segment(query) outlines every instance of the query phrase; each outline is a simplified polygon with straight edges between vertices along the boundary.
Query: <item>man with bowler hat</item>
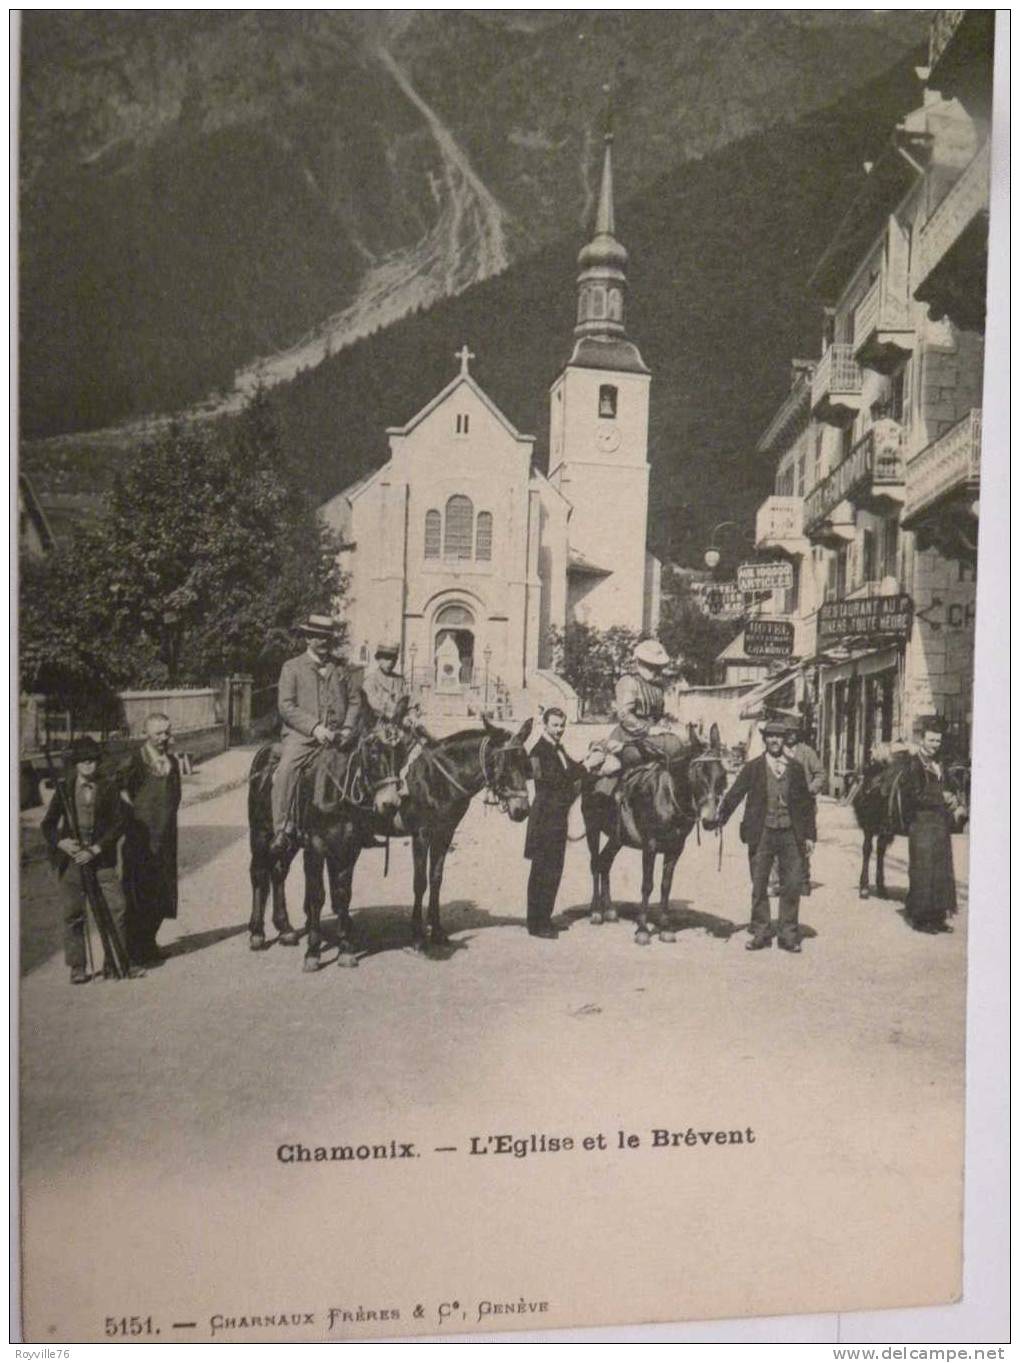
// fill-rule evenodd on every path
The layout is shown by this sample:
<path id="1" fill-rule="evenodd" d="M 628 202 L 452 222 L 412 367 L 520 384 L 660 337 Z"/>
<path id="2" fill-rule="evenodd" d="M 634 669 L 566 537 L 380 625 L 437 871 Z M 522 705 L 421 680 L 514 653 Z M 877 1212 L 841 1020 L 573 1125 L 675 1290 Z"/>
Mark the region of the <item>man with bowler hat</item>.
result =
<path id="1" fill-rule="evenodd" d="M 801 952 L 798 922 L 804 858 L 810 855 L 817 837 L 814 804 L 802 766 L 783 752 L 788 725 L 784 721 L 770 720 L 761 727 L 766 752 L 745 764 L 720 804 L 716 819 L 702 821 L 706 830 L 724 825 L 745 797 L 746 803 L 739 834 L 748 848 L 752 887 L 751 938 L 746 944 L 748 951 L 768 948 L 775 935 L 781 950 Z M 772 924 L 768 893 L 771 868 L 778 862 L 780 883 L 778 924 Z"/>
<path id="2" fill-rule="evenodd" d="M 87 900 L 83 873 L 95 876 L 95 884 L 109 907 L 111 919 L 122 944 L 125 940 L 125 901 L 117 865 L 117 846 L 125 830 L 127 809 L 122 800 L 119 783 L 98 771 L 102 750 L 95 740 L 87 736 L 76 739 L 69 750 L 69 770 L 59 780 L 41 826 L 57 876 L 64 923 L 64 950 L 72 985 L 88 981 L 85 943 Z M 115 963 L 108 958 L 104 960 L 103 975 L 115 974 Z M 127 971 L 129 979 L 145 975 L 145 971 L 133 966 Z"/>
<path id="3" fill-rule="evenodd" d="M 350 695 L 344 670 L 337 666 L 330 656 L 336 633 L 335 623 L 329 615 L 313 614 L 297 628 L 307 641 L 305 652 L 283 663 L 278 686 L 278 708 L 282 724 L 281 756 L 273 779 L 272 804 L 274 831 L 272 850 L 280 854 L 288 849 L 300 777 L 324 746 L 336 743 L 342 748 L 349 746 L 359 719 L 360 705 L 358 695 Z"/>

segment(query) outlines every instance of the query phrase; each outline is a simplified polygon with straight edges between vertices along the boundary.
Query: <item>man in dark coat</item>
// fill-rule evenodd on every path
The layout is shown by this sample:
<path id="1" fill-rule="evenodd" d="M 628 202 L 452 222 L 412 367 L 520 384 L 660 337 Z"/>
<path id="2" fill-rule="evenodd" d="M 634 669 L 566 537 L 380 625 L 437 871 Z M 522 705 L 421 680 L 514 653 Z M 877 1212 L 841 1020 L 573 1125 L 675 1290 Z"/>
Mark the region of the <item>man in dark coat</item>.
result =
<path id="1" fill-rule="evenodd" d="M 909 856 L 909 877 L 905 913 L 907 921 L 918 931 L 929 933 L 951 933 L 953 929 L 946 919 L 958 912 L 951 838 L 953 820 L 950 805 L 956 805 L 955 798 L 947 795 L 943 767 L 939 759 L 945 728 L 944 722 L 937 714 L 919 717 L 914 727 L 918 745 L 910 756 L 901 782 L 900 799 L 907 824 Z"/>
<path id="2" fill-rule="evenodd" d="M 527 895 L 527 927 L 529 934 L 540 939 L 555 940 L 559 934 L 550 922 L 564 866 L 569 810 L 579 791 L 585 768 L 563 751 L 562 740 L 566 725 L 566 714 L 557 707 L 550 707 L 544 713 L 534 738 L 525 741 L 531 757 L 534 790 L 528 821 L 524 855 L 531 863 Z"/>
<path id="3" fill-rule="evenodd" d="M 273 851 L 282 853 L 289 846 L 288 829 L 293 826 L 298 784 L 302 773 L 310 766 L 323 747 L 335 743 L 342 747 L 348 746 L 359 721 L 360 697 L 350 695 L 344 671 L 332 661 L 330 654 L 336 635 L 336 627 L 331 617 L 313 614 L 298 629 L 307 638 L 306 652 L 283 663 L 278 686 L 278 708 L 282 724 L 281 756 L 273 779 L 272 802 L 274 829 Z"/>
<path id="4" fill-rule="evenodd" d="M 125 794 L 130 801 L 124 846 L 124 885 L 127 902 L 127 945 L 131 959 L 141 965 L 156 963 L 161 957 L 156 938 L 163 920 L 177 918 L 177 816 L 181 798 L 181 779 L 179 761 L 170 751 L 171 723 L 166 714 L 154 713 L 145 719 L 146 741 L 133 752 L 125 776 Z"/>
<path id="5" fill-rule="evenodd" d="M 785 723 L 769 720 L 762 729 L 766 752 L 745 765 L 721 802 L 716 819 L 702 821 L 707 829 L 724 825 L 740 803 L 747 798 L 740 829 L 741 838 L 748 848 L 752 885 L 751 937 L 745 946 L 752 951 L 769 947 L 774 934 L 781 949 L 793 952 L 801 951 L 798 919 L 804 860 L 811 852 L 817 836 L 814 805 L 802 766 L 784 754 Z M 780 882 L 778 925 L 772 927 L 768 894 L 770 873 L 774 863 L 778 862 Z"/>
<path id="6" fill-rule="evenodd" d="M 102 752 L 98 743 L 88 736 L 74 740 L 69 753 L 71 768 L 59 781 L 41 825 L 56 874 L 64 923 L 64 950 L 72 985 L 88 981 L 85 942 L 87 901 L 84 876 L 94 877 L 93 884 L 107 902 L 113 922 L 123 944 L 125 931 L 125 902 L 117 865 L 117 846 L 125 830 L 126 806 L 121 798 L 120 782 L 98 772 Z M 104 975 L 114 974 L 114 961 L 104 959 Z M 132 967 L 128 977 L 144 976 L 145 971 Z"/>

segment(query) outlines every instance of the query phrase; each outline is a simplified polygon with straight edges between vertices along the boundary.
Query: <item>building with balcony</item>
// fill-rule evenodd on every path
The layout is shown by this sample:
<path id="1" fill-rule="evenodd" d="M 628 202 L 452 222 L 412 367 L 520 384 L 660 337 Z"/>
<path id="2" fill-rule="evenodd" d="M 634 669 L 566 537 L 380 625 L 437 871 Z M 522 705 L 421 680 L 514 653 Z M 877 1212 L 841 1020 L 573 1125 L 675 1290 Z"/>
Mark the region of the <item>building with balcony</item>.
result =
<path id="1" fill-rule="evenodd" d="M 973 662 L 974 580 L 980 453 L 991 55 L 989 15 L 963 11 L 938 13 L 932 23 L 930 75 L 918 107 L 906 114 L 872 164 L 808 283 L 823 306 L 823 344 L 814 365 L 797 360 L 791 389 L 757 446 L 757 453 L 776 458 L 774 492 L 758 509 L 757 546 L 786 554 L 796 565 L 796 588 L 785 605 L 795 624 L 803 681 L 798 704 L 816 719 L 816 736 L 835 794 L 846 788 L 880 742 L 910 738 L 913 719 L 933 710 L 947 719 L 961 749 L 969 744 Z"/>

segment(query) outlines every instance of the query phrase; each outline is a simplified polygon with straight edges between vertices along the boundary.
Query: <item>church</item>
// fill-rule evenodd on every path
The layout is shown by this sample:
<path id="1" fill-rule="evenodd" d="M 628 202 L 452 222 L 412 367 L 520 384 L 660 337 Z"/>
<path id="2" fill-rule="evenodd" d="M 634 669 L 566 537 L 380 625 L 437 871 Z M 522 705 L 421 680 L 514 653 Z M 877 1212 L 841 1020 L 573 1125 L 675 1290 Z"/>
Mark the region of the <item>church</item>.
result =
<path id="1" fill-rule="evenodd" d="M 471 352 L 464 345 L 453 380 L 403 426 L 388 428 L 390 460 L 325 503 L 320 514 L 342 539 L 341 563 L 351 582 L 346 607 L 350 660 L 367 664 L 381 640 L 400 642 L 402 668 L 416 700 L 432 715 L 466 716 L 484 709 L 505 717 L 523 717 L 556 703 L 574 718 L 578 704 L 572 689 L 555 671 L 550 631 L 576 619 L 603 630 L 616 625 L 651 634 L 658 625 L 660 564 L 646 548 L 649 475 L 647 451 L 650 374 L 625 327 L 627 252 L 615 236 L 611 134 L 607 134 L 594 235 L 579 253 L 578 300 L 573 352 L 551 388 L 549 472 L 546 476 L 534 466 L 534 436 L 520 433 L 470 374 Z"/>

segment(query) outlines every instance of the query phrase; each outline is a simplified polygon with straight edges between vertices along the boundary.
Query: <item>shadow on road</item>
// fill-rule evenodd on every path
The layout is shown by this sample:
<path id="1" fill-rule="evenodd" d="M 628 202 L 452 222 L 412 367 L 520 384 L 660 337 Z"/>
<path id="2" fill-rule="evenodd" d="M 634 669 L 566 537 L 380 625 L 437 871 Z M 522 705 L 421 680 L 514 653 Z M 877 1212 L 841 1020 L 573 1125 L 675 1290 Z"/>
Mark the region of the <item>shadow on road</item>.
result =
<path id="1" fill-rule="evenodd" d="M 161 949 L 164 959 L 169 960 L 176 957 L 188 955 L 215 945 L 222 941 L 238 935 L 247 931 L 247 923 L 243 923 L 186 935 L 178 938 Z"/>
<path id="2" fill-rule="evenodd" d="M 378 905 L 360 907 L 352 913 L 352 936 L 358 959 L 363 960 L 392 951 L 403 951 L 413 948 L 410 905 Z M 516 926 L 524 930 L 521 918 L 488 913 L 469 900 L 452 900 L 442 906 L 441 920 L 445 932 L 463 934 L 500 926 Z M 442 961 L 450 959 L 460 951 L 469 949 L 470 936 L 429 950 L 429 959 Z M 338 922 L 333 916 L 323 919 L 320 930 L 328 948 L 336 948 L 338 940 Z M 335 957 L 322 960 L 324 966 L 330 964 Z"/>
<path id="3" fill-rule="evenodd" d="M 714 937 L 725 940 L 746 928 L 746 922 L 736 923 L 721 916 L 695 910 L 690 900 L 671 900 L 670 904 L 673 926 L 677 932 L 700 929 Z M 558 916 L 571 926 L 588 918 L 590 911 L 590 903 L 567 908 Z M 635 922 L 639 912 L 640 904 L 616 901 L 615 906 L 621 921 Z M 650 907 L 650 916 L 657 925 L 660 919 L 657 902 L 653 901 Z"/>

